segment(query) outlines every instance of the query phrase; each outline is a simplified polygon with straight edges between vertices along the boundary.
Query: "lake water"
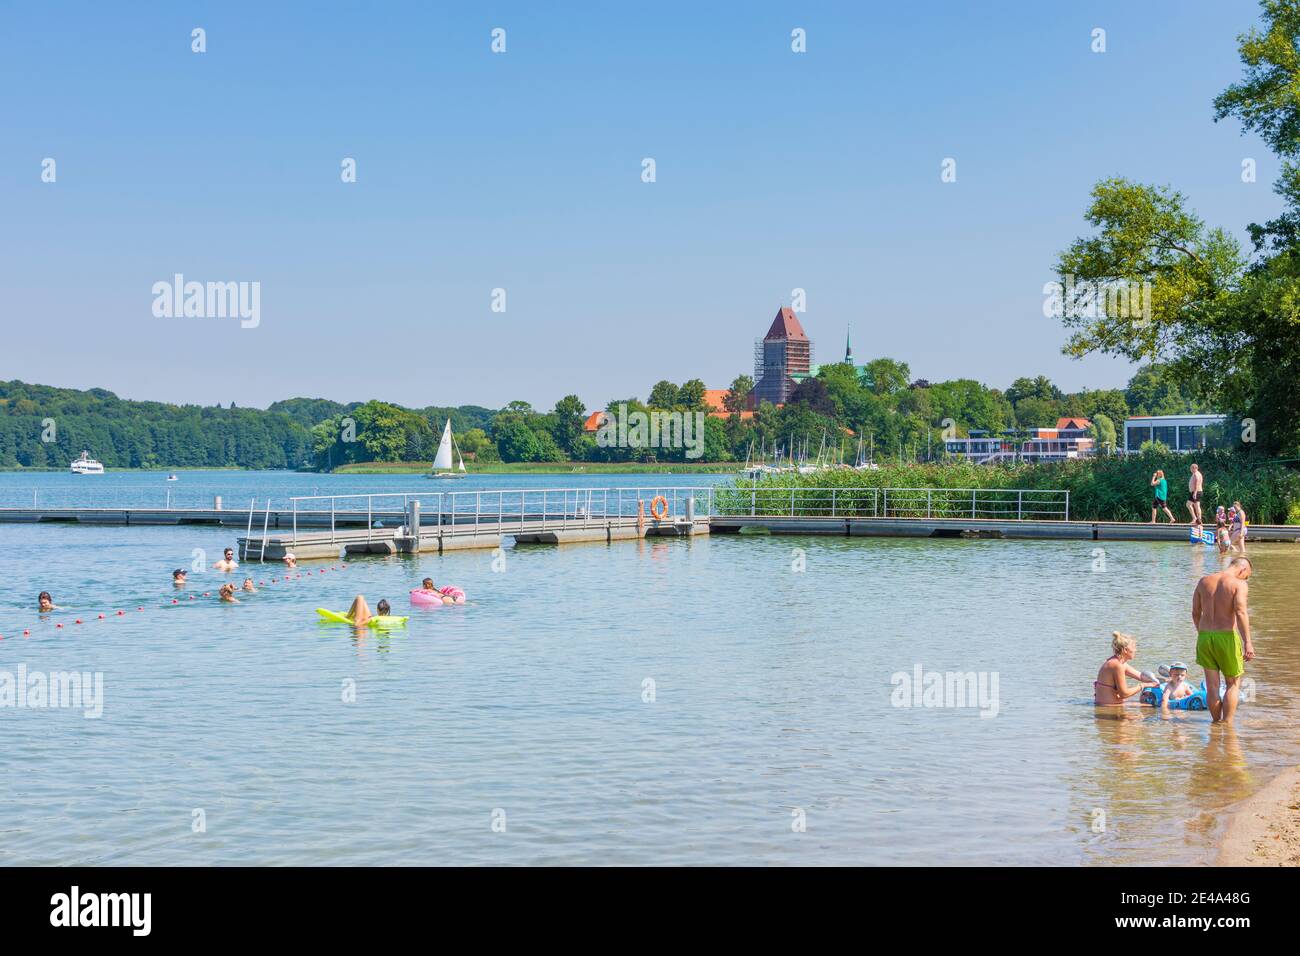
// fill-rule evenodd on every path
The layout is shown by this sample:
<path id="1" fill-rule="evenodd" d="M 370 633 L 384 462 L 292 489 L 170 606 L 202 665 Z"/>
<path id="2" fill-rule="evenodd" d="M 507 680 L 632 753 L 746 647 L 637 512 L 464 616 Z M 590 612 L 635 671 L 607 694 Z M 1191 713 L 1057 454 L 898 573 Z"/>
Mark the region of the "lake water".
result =
<path id="1" fill-rule="evenodd" d="M 1148 707 L 1100 717 L 1091 705 L 1091 682 L 1117 627 L 1139 636 L 1139 666 L 1195 657 L 1188 602 L 1196 579 L 1219 564 L 1207 549 L 1168 543 L 1107 543 L 1101 572 L 1093 543 L 742 536 L 521 548 L 303 564 L 302 576 L 268 585 L 235 607 L 211 599 L 223 575 L 198 573 L 178 596 L 168 572 L 234 542 L 232 529 L 0 525 L 0 671 L 103 673 L 102 717 L 88 720 L 78 708 L 0 708 L 0 862 L 8 864 L 742 864 L 1170 864 L 1209 862 L 1218 814 L 1300 756 L 1295 728 L 1300 677 L 1300 547 L 1255 545 L 1252 596 L 1257 700 L 1242 705 L 1235 729 L 1211 728 L 1204 713 L 1163 721 Z M 894 674 L 922 671 L 997 674 L 996 716 L 971 708 L 894 707 Z M 210 482 L 231 496 L 420 487 L 417 478 L 182 473 L 180 484 Z M 316 623 L 316 606 L 344 610 L 355 594 L 389 599 L 411 624 L 390 635 Z M 701 476 L 490 477 L 479 487 L 695 483 Z M 470 603 L 458 608 L 410 609 L 405 595 L 424 575 L 465 588 Z M 0 475 L 0 494 L 24 488 L 55 495 L 67 476 Z M 98 494 L 150 491 L 162 475 L 106 475 Z M 33 607 L 42 588 L 66 609 L 40 620 Z M 275 568 L 253 564 L 241 570 L 266 581 Z"/>

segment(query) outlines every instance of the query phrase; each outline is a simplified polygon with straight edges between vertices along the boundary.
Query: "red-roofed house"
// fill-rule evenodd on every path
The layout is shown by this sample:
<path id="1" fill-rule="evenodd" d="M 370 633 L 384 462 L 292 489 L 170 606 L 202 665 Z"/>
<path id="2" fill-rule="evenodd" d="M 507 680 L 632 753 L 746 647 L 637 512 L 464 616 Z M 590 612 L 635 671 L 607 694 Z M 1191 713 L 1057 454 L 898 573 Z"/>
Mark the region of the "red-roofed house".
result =
<path id="1" fill-rule="evenodd" d="M 723 418 L 729 417 L 731 413 L 725 408 L 725 399 L 729 389 L 709 389 L 704 392 L 704 401 L 710 417 Z M 740 415 L 742 420 L 752 419 L 754 415 L 753 410 L 741 410 Z"/>

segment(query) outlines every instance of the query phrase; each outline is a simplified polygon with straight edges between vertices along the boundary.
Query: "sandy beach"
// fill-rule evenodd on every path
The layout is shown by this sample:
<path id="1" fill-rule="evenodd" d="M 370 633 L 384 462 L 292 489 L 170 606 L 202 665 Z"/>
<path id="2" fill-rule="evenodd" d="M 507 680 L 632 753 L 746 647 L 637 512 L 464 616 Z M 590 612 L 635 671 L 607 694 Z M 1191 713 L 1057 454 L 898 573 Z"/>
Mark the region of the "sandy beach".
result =
<path id="1" fill-rule="evenodd" d="M 1300 767 L 1294 767 L 1272 780 L 1264 789 L 1235 808 L 1225 828 L 1221 850 L 1216 864 L 1222 866 L 1300 866 Z"/>

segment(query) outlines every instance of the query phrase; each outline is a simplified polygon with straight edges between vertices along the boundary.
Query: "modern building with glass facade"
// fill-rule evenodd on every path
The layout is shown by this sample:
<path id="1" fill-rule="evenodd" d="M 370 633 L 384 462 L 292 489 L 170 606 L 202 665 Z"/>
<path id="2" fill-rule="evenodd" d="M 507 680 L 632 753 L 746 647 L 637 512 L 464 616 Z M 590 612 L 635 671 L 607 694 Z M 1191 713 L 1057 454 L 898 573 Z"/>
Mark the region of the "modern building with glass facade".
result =
<path id="1" fill-rule="evenodd" d="M 1146 441 L 1161 442 L 1173 451 L 1190 452 L 1207 448 L 1227 447 L 1228 443 L 1225 432 L 1226 416 L 1219 414 L 1199 415 L 1147 416 L 1126 419 L 1124 427 L 1124 449 L 1126 453 L 1136 453 Z"/>

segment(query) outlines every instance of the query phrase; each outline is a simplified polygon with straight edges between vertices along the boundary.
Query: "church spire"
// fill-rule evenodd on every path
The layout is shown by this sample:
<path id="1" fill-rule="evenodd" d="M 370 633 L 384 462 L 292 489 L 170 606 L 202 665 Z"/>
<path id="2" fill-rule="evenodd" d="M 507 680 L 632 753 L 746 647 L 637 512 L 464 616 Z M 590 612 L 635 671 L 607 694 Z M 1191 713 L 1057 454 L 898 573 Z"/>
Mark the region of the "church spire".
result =
<path id="1" fill-rule="evenodd" d="M 844 362 L 851 365 L 853 364 L 853 358 L 851 346 L 851 339 L 850 337 L 851 327 L 846 326 L 846 349 Z"/>

